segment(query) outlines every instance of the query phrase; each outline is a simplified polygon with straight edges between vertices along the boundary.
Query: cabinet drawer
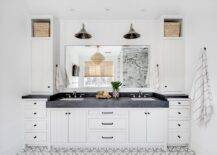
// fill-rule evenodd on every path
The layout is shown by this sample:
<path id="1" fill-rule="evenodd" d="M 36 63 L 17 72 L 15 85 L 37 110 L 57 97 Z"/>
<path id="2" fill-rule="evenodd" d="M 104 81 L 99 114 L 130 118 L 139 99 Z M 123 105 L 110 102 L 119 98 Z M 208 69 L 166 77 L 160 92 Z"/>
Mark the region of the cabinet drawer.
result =
<path id="1" fill-rule="evenodd" d="M 190 125 L 189 121 L 169 121 L 169 129 L 174 130 L 186 130 L 190 129 Z"/>
<path id="2" fill-rule="evenodd" d="M 169 118 L 171 118 L 174 119 L 172 118 L 179 119 L 189 119 L 190 115 L 190 109 L 186 108 L 170 108 L 169 111 Z"/>
<path id="3" fill-rule="evenodd" d="M 87 141 L 93 143 L 112 143 L 127 142 L 127 134 L 123 133 L 111 132 L 90 132 L 88 135 Z"/>
<path id="4" fill-rule="evenodd" d="M 29 121 L 25 121 L 25 130 L 27 131 L 34 130 L 32 131 L 37 130 L 46 130 L 46 123 L 45 119 L 44 121 L 30 120 Z"/>
<path id="5" fill-rule="evenodd" d="M 88 111 L 88 115 L 94 117 L 105 117 L 118 116 L 122 116 L 124 117 L 128 115 L 128 111 L 122 110 L 107 109 L 103 109 L 101 110 L 90 110 Z"/>
<path id="6" fill-rule="evenodd" d="M 174 144 L 172 145 L 177 144 L 181 144 L 179 145 L 185 144 L 189 144 L 189 136 L 188 132 L 175 132 L 173 133 L 169 133 L 168 136 L 168 144 Z"/>
<path id="7" fill-rule="evenodd" d="M 25 100 L 24 105 L 25 108 L 35 108 L 33 109 L 40 108 L 46 108 L 46 100 Z"/>
<path id="8" fill-rule="evenodd" d="M 190 106 L 190 101 L 188 100 L 170 100 L 169 103 L 170 106 Z"/>
<path id="9" fill-rule="evenodd" d="M 44 132 L 40 133 L 36 133 L 32 132 L 33 133 L 25 133 L 25 143 L 28 144 L 39 144 L 46 143 L 46 133 Z"/>
<path id="10" fill-rule="evenodd" d="M 89 119 L 89 129 L 126 129 L 127 125 L 127 119 Z"/>
<path id="11" fill-rule="evenodd" d="M 45 118 L 46 116 L 46 110 L 38 109 L 25 109 L 25 116 L 24 114 L 25 118 Z"/>

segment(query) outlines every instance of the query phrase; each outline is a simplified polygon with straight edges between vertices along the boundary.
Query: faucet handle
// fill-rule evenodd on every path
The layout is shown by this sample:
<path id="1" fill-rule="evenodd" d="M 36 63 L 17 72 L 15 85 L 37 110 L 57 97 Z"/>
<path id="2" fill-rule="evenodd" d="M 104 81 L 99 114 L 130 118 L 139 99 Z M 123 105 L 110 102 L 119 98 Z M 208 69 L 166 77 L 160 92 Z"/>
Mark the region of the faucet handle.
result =
<path id="1" fill-rule="evenodd" d="M 129 95 L 133 98 L 135 98 L 135 94 L 131 94 Z"/>
<path id="2" fill-rule="evenodd" d="M 84 97 L 86 95 L 84 94 L 80 94 L 80 98 Z"/>
<path id="3" fill-rule="evenodd" d="M 71 98 L 71 94 L 67 94 L 65 95 L 69 98 Z"/>

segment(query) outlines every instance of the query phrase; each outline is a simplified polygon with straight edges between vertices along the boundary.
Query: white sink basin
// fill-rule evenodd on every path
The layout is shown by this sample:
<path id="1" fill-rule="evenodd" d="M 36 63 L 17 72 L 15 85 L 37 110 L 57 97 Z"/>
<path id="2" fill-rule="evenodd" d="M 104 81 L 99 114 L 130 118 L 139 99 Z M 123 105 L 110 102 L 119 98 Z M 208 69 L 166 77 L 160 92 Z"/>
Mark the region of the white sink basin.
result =
<path id="1" fill-rule="evenodd" d="M 70 101 L 80 101 L 85 99 L 83 98 L 63 98 L 59 100 Z"/>
<path id="2" fill-rule="evenodd" d="M 131 98 L 131 100 L 136 101 L 151 101 L 156 99 L 150 98 Z"/>

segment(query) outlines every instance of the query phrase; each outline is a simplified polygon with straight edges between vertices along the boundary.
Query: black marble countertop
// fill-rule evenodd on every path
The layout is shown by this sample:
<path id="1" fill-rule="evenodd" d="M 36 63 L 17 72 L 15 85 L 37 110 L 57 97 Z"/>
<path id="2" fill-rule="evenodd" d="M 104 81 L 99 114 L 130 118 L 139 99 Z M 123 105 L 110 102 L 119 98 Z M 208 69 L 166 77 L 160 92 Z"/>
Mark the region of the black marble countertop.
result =
<path id="1" fill-rule="evenodd" d="M 129 92 L 127 93 L 120 93 L 120 98 L 118 99 L 96 99 L 95 97 L 96 93 L 77 93 L 78 98 L 80 94 L 85 94 L 85 96 L 83 100 L 61 100 L 62 98 L 66 98 L 69 94 L 73 95 L 70 93 L 60 93 L 52 95 L 30 95 L 22 96 L 22 99 L 48 99 L 46 106 L 48 108 L 167 108 L 169 107 L 169 103 L 166 98 L 171 98 L 171 96 L 178 98 L 179 97 L 180 98 L 180 96 L 176 95 L 164 95 L 156 93 L 150 92 L 143 93 L 146 95 L 147 99 L 145 100 L 132 100 L 129 96 L 132 94 L 138 95 L 137 92 Z M 181 97 L 184 97 L 184 95 L 182 96 L 181 94 Z M 149 101 L 148 97 L 149 98 L 151 99 Z"/>
<path id="2" fill-rule="evenodd" d="M 35 95 L 32 94 L 30 95 L 28 95 L 22 96 L 22 99 L 50 99 L 48 98 L 52 95 L 48 95 L 34 94 Z"/>
<path id="3" fill-rule="evenodd" d="M 166 97 L 164 98 L 188 98 L 190 97 L 186 94 L 164 94 L 162 95 Z"/>
<path id="4" fill-rule="evenodd" d="M 160 94 L 147 92 L 149 93 L 145 93 L 145 94 L 147 98 L 146 100 L 132 100 L 129 96 L 133 93 L 120 93 L 120 98 L 118 99 L 112 99 L 114 98 L 108 99 L 96 99 L 95 95 L 97 94 L 95 93 L 85 93 L 84 92 L 85 96 L 83 100 L 62 100 L 64 97 L 65 99 L 68 94 L 66 93 L 62 93 L 56 94 L 50 97 L 46 104 L 47 109 L 48 108 L 160 108 L 168 108 L 169 104 L 165 97 Z M 137 95 L 139 94 L 134 93 Z M 78 95 L 79 97 L 79 92 Z"/>
<path id="5" fill-rule="evenodd" d="M 81 100 L 77 100 L 69 101 L 63 100 L 47 101 L 46 106 L 48 108 L 160 108 L 158 107 L 164 108 L 168 108 L 169 106 L 169 105 L 168 101 L 164 101 L 156 98 L 153 99 L 155 100 L 144 100 L 146 101 L 139 100 L 135 101 L 128 97 L 122 97 L 118 99 L 97 99 L 94 97 L 88 97 Z"/>

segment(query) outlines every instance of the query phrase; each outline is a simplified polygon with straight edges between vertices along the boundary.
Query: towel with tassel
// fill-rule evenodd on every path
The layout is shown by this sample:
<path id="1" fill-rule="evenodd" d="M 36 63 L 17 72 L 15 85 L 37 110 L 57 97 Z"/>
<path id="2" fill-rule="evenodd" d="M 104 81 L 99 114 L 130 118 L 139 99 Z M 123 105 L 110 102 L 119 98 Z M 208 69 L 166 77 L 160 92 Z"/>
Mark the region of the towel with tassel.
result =
<path id="1" fill-rule="evenodd" d="M 55 81 L 55 87 L 57 91 L 61 91 L 62 88 L 64 88 L 64 82 L 61 72 L 60 68 L 57 64 L 56 66 Z"/>
<path id="2" fill-rule="evenodd" d="M 153 87 L 154 91 L 160 91 L 160 77 L 159 68 L 159 64 L 156 64 L 156 67 L 155 65 L 151 71 L 149 70 L 151 69 L 148 70 L 146 83 L 148 84 L 146 85 L 150 85 L 152 89 Z"/>
<path id="3" fill-rule="evenodd" d="M 207 57 L 206 52 L 206 48 L 204 48 L 199 58 L 199 62 L 196 68 L 196 74 L 193 83 L 192 90 L 190 96 L 190 97 L 192 100 L 192 118 L 194 122 L 198 123 L 199 126 L 206 126 L 207 124 L 211 119 L 213 112 L 212 100 L 212 96 L 211 91 L 209 78 L 208 71 Z"/>

